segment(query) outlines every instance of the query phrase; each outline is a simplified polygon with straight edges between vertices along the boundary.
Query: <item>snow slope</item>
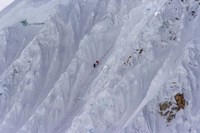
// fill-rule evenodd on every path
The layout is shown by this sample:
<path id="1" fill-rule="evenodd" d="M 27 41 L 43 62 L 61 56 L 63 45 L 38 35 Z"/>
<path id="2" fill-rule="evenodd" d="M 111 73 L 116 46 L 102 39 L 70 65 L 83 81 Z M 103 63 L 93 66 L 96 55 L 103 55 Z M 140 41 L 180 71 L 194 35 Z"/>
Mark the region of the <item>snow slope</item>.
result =
<path id="1" fill-rule="evenodd" d="M 199 10 L 200 1 L 196 0 L 133 0 L 25 0 L 17 0 L 10 5 L 0 13 L 0 117 L 0 133 L 158 133 L 162 132 L 167 133 L 177 133 L 181 132 L 190 133 L 196 133 L 200 132 L 200 106 L 198 97 L 200 93 L 199 89 L 200 59 L 200 30 L 199 26 L 200 20 Z M 176 116 L 170 123 L 166 123 L 165 119 L 159 115 L 158 111 L 160 103 L 166 100 L 174 100 L 173 98 L 176 93 L 184 93 L 186 100 L 189 102 L 185 109 L 177 112 Z M 97 59 L 101 63 L 94 68 L 93 65 Z M 20 22 L 27 19 L 28 25 L 24 25 Z"/>

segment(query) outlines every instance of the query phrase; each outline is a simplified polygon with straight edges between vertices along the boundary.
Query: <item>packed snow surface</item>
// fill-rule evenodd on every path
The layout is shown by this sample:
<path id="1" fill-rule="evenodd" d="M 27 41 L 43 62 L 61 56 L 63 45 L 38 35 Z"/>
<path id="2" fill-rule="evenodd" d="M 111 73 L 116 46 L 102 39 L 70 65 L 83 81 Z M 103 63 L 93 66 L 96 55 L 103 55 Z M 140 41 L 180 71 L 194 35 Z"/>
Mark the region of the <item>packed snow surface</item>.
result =
<path id="1" fill-rule="evenodd" d="M 200 133 L 200 29 L 200 0 L 16 0 L 11 4 L 0 12 L 0 133 Z M 177 93 L 183 93 L 187 103 L 186 107 L 177 112 L 175 117 L 171 122 L 167 122 L 159 113 L 159 104 L 165 101 L 170 101 L 175 102 L 174 97 Z"/>

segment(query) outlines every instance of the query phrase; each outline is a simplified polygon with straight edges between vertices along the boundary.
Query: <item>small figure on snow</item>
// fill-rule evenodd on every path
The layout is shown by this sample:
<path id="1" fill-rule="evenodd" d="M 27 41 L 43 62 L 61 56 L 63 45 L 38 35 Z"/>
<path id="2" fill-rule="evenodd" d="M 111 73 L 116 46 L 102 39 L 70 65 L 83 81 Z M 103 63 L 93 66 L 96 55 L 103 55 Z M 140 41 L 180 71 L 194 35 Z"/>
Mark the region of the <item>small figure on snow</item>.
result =
<path id="1" fill-rule="evenodd" d="M 23 26 L 28 26 L 29 24 L 26 19 L 21 21 L 19 22 L 21 22 Z"/>
<path id="2" fill-rule="evenodd" d="M 99 61 L 97 59 L 96 63 L 93 64 L 94 69 L 98 64 L 99 66 Z"/>

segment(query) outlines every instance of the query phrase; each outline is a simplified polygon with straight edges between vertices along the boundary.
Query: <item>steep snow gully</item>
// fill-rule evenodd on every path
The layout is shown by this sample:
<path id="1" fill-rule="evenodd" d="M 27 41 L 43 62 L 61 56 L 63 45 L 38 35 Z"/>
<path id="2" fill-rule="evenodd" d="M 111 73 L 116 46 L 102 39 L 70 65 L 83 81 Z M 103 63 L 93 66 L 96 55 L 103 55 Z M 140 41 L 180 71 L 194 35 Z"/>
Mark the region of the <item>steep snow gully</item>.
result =
<path id="1" fill-rule="evenodd" d="M 0 126 L 0 133 L 162 133 L 200 133 L 200 87 L 200 17 L 199 0 L 25 0 L 16 0 L 0 13 Z M 169 100 L 175 103 L 174 96 L 176 93 L 183 93 L 188 103 L 186 107 L 177 112 L 176 116 L 171 122 L 167 122 L 159 113 L 159 103 Z M 94 69 L 93 65 L 98 59 L 99 63 Z"/>

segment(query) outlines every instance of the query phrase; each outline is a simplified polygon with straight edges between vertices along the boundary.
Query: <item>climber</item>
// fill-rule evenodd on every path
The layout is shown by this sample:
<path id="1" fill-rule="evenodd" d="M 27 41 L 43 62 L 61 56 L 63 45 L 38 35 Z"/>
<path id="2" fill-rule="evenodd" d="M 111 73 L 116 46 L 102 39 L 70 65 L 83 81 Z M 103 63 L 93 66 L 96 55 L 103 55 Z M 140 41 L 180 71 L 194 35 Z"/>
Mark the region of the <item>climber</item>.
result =
<path id="1" fill-rule="evenodd" d="M 94 69 L 98 64 L 99 66 L 99 61 L 97 59 L 96 63 L 93 64 Z"/>
<path id="2" fill-rule="evenodd" d="M 29 24 L 26 19 L 21 21 L 19 22 L 21 22 L 23 26 L 28 26 Z"/>

